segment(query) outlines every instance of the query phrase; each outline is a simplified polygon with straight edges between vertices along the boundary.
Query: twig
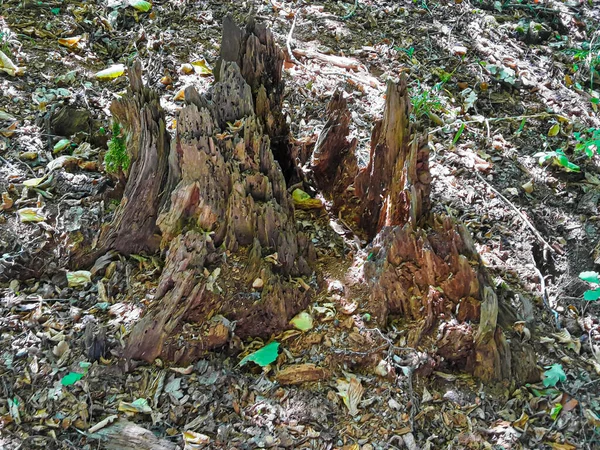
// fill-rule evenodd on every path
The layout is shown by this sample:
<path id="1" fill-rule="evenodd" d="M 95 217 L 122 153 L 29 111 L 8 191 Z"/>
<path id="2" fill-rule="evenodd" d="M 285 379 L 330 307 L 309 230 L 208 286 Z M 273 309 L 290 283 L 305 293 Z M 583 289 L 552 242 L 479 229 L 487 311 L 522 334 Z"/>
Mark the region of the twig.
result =
<path id="1" fill-rule="evenodd" d="M 496 122 L 508 120 L 519 120 L 531 118 L 564 117 L 559 114 L 551 113 L 540 113 L 531 115 L 511 116 L 505 117 L 487 118 L 483 120 L 478 120 L 460 121 L 461 124 L 467 124 L 489 122 Z M 443 126 L 438 127 L 430 131 L 429 134 L 433 134 L 438 131 L 443 130 L 447 126 L 452 124 L 450 123 Z"/>
<path id="2" fill-rule="evenodd" d="M 556 251 L 541 235 L 537 230 L 525 216 L 518 209 L 515 205 L 492 186 L 478 173 L 474 172 L 477 177 L 483 182 L 497 195 L 515 211 L 522 220 L 533 233 L 538 240 L 546 246 L 552 253 L 556 253 Z"/>
<path id="3" fill-rule="evenodd" d="M 291 61 L 295 64 L 300 66 L 305 67 L 301 62 L 297 60 L 293 53 L 291 49 L 291 43 L 293 38 L 293 34 L 295 27 L 297 18 L 300 13 L 301 9 L 294 14 L 294 17 L 293 22 L 286 40 L 286 44 L 289 57 Z"/>

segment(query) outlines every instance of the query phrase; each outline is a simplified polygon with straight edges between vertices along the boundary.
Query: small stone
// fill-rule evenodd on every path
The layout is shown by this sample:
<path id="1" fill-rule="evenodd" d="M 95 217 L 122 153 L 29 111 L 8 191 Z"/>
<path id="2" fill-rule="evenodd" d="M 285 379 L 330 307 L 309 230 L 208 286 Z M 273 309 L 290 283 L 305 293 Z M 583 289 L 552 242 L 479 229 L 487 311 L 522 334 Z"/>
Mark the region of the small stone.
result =
<path id="1" fill-rule="evenodd" d="M 262 289 L 264 285 L 264 281 L 260 278 L 256 278 L 253 283 L 252 286 L 253 288 L 258 290 Z"/>

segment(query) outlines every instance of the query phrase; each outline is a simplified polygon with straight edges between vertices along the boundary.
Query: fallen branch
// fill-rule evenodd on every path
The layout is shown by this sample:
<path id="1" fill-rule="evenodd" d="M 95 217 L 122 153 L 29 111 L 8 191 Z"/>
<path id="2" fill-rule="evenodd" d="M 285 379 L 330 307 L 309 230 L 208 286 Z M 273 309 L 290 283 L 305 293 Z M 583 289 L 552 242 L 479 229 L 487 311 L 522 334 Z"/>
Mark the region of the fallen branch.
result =
<path id="1" fill-rule="evenodd" d="M 311 59 L 315 59 L 323 62 L 328 63 L 341 68 L 355 70 L 360 70 L 363 66 L 360 62 L 352 58 L 334 55 L 329 55 L 314 51 L 310 50 L 300 49 L 298 48 L 293 50 L 293 54 L 299 57 L 303 57 Z"/>

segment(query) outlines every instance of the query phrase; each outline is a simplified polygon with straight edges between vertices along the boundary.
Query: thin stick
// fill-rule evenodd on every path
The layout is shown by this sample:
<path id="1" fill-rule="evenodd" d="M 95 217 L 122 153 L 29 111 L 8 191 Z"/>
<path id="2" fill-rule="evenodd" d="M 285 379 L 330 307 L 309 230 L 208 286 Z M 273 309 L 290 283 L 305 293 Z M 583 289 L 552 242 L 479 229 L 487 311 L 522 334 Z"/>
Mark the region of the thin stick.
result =
<path id="1" fill-rule="evenodd" d="M 530 229 L 538 240 L 546 246 L 552 253 L 556 253 L 556 251 L 541 235 L 537 230 L 525 216 L 519 211 L 515 205 L 492 186 L 478 173 L 474 172 L 477 177 L 483 182 L 497 195 L 515 211 L 522 220 Z"/>
<path id="2" fill-rule="evenodd" d="M 292 25 L 289 33 L 286 40 L 286 44 L 288 53 L 290 59 L 294 64 L 299 65 L 303 67 L 306 67 L 301 62 L 297 60 L 293 53 L 291 49 L 291 43 L 293 38 L 293 34 L 295 27 L 297 18 L 301 10 L 300 8 L 294 15 L 294 17 Z"/>
<path id="3" fill-rule="evenodd" d="M 479 123 L 484 123 L 485 121 L 492 122 L 502 121 L 509 120 L 519 120 L 531 118 L 536 118 L 559 117 L 564 117 L 559 114 L 547 113 L 537 113 L 539 114 L 527 115 L 515 116 L 505 117 L 487 118 L 483 120 L 478 120 L 460 121 L 458 122 L 466 124 Z M 436 128 L 428 132 L 432 134 L 443 129 L 447 126 L 452 124 L 452 122 L 441 127 Z"/>

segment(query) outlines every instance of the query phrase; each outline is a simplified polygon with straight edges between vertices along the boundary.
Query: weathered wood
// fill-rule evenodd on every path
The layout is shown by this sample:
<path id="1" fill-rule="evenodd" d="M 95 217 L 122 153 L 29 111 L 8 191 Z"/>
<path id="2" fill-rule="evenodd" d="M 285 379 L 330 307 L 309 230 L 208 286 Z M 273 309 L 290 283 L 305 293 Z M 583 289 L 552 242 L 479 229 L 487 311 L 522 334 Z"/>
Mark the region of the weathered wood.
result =
<path id="1" fill-rule="evenodd" d="M 215 72 L 215 81 L 220 81 L 219 77 L 221 72 L 218 66 L 223 62 L 233 62 L 237 64 L 246 83 L 250 86 L 257 116 L 263 124 L 265 133 L 269 136 L 271 143 L 271 149 L 275 159 L 280 165 L 286 180 L 297 179 L 299 175 L 292 153 L 292 147 L 289 141 L 289 127 L 282 109 L 285 84 L 283 78 L 283 71 L 284 53 L 276 43 L 272 34 L 263 23 L 256 23 L 254 19 L 250 18 L 245 30 L 241 30 L 235 23 L 232 17 L 229 15 L 224 18 L 222 43 L 219 62 Z"/>
<path id="2" fill-rule="evenodd" d="M 348 139 L 351 115 L 342 91 L 338 90 L 328 104 L 326 110 L 327 120 L 316 143 L 310 162 L 310 166 L 313 176 L 313 182 L 333 204 L 334 213 L 342 212 L 357 211 L 358 200 L 350 186 L 353 182 L 358 172 L 358 165 L 355 153 L 357 142 L 356 138 Z M 358 221 L 355 217 L 353 222 Z"/>
<path id="3" fill-rule="evenodd" d="M 126 420 L 122 419 L 107 427 L 96 431 L 91 437 L 98 439 L 102 442 L 102 448 L 106 450 L 176 450 L 181 448 L 173 442 L 156 437 L 151 431 Z"/>
<path id="4" fill-rule="evenodd" d="M 405 76 L 397 83 L 388 82 L 383 118 L 375 124 L 371 141 L 371 150 L 368 165 L 357 172 L 353 146 L 347 139 L 350 117 L 340 93 L 335 95 L 328 106 L 328 120 L 315 148 L 311 166 L 317 184 L 333 200 L 334 210 L 367 236 L 369 257 L 363 267 L 363 275 L 370 289 L 369 309 L 380 326 L 386 326 L 389 316 L 402 318 L 407 328 L 408 345 L 422 349 L 429 348 L 433 364 L 448 364 L 470 372 L 484 380 L 498 380 L 515 376 L 519 382 L 529 381 L 536 375 L 531 371 L 513 369 L 510 349 L 499 322 L 501 318 L 509 320 L 510 314 L 499 315 L 499 301 L 468 231 L 449 217 L 431 215 L 429 157 L 426 136 L 419 136 L 409 121 L 411 107 Z M 533 353 L 530 347 L 520 353 L 530 361 Z"/>
<path id="5" fill-rule="evenodd" d="M 417 226 L 417 222 L 426 217 L 430 208 L 429 196 L 431 179 L 428 160 L 429 151 L 426 136 L 414 136 L 409 122 L 410 99 L 406 82 L 406 76 L 402 76 L 397 84 L 388 81 L 386 96 L 386 103 L 383 119 L 375 124 L 372 135 L 370 159 L 367 167 L 362 169 L 355 180 L 356 195 L 361 199 L 360 216 L 360 224 L 371 240 L 385 226 L 402 226 L 411 220 L 413 228 Z"/>
<path id="6" fill-rule="evenodd" d="M 280 97 L 283 88 L 274 82 L 280 79 L 283 59 L 265 27 L 250 25 L 245 35 L 227 19 L 224 28 L 224 58 L 217 66 L 210 102 L 191 90 L 185 94 L 190 103 L 179 114 L 174 148 L 181 179 L 171 194 L 170 203 L 156 220 L 162 236 L 161 246 L 168 249 L 168 255 L 152 307 L 132 332 L 126 351 L 128 357 L 150 361 L 159 356 L 176 361 L 191 361 L 228 341 L 234 320 L 236 336 L 268 336 L 287 327 L 290 319 L 308 304 L 308 292 L 288 278 L 310 274 L 315 251 L 306 237 L 297 231 L 293 206 L 280 165 L 274 156 L 276 146 L 269 135 L 283 129 L 275 117 L 281 112 Z M 262 281 L 262 290 L 253 289 L 252 284 L 259 277 Z M 280 144 L 287 144 L 287 137 L 278 136 Z M 268 261 L 263 258 L 270 254 L 274 255 Z"/>
<path id="7" fill-rule="evenodd" d="M 72 260 L 75 266 L 88 266 L 98 257 L 110 250 L 116 250 L 125 254 L 137 253 L 145 251 L 151 253 L 158 249 L 159 238 L 156 220 L 160 208 L 167 201 L 170 190 L 177 180 L 177 171 L 169 168 L 170 137 L 165 128 L 165 116 L 158 93 L 143 85 L 141 64 L 137 61 L 129 70 L 130 87 L 126 96 L 111 103 L 111 111 L 114 117 L 125 129 L 127 150 L 131 166 L 126 174 L 127 181 L 122 199 L 109 224 L 104 224 L 97 242 L 73 255 Z"/>

